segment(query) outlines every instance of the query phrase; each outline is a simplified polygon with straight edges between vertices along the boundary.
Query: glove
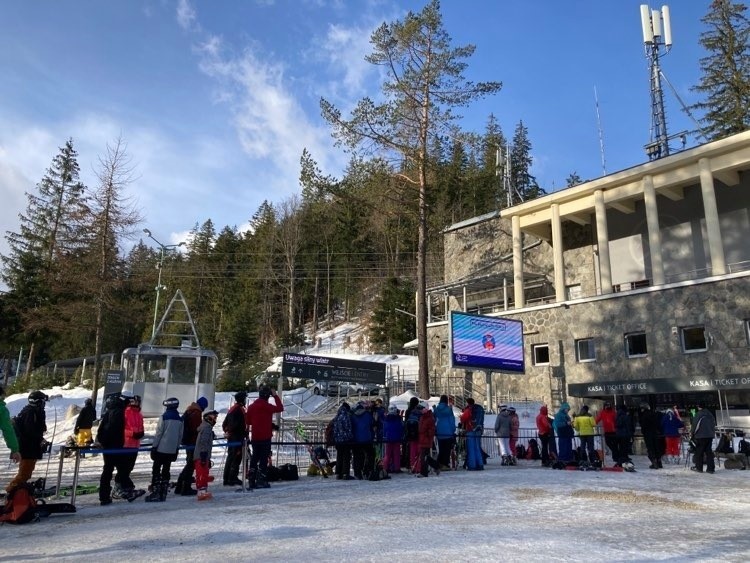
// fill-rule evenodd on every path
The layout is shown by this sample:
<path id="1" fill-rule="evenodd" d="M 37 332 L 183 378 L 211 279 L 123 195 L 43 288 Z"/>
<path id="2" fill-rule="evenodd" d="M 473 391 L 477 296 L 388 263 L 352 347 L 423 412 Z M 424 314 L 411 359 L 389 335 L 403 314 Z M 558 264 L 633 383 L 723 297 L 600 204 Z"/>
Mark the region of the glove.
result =
<path id="1" fill-rule="evenodd" d="M 208 461 L 208 452 L 202 452 L 200 455 L 200 462 L 203 466 L 207 465 Z"/>
<path id="2" fill-rule="evenodd" d="M 137 432 L 133 433 L 133 438 L 135 439 L 139 439 L 143 438 L 144 434 L 144 433 L 142 430 L 141 432 Z"/>

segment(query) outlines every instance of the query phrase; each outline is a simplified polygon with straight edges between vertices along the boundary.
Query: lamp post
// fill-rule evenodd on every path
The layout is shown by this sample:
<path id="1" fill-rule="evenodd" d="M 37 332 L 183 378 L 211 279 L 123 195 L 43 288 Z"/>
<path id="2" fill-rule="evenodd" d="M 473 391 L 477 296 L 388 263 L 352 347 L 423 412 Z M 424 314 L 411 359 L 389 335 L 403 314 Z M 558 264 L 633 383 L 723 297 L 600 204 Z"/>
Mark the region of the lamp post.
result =
<path id="1" fill-rule="evenodd" d="M 143 232 L 160 247 L 160 257 L 157 264 L 158 272 L 158 281 L 155 289 L 156 293 L 156 299 L 155 304 L 151 338 L 152 342 L 155 336 L 155 332 L 157 324 L 157 318 L 160 294 L 161 290 L 166 289 L 166 287 L 161 285 L 162 266 L 166 250 L 183 246 L 185 246 L 185 242 L 181 242 L 177 244 L 164 245 L 154 237 L 149 229 L 143 229 Z"/>

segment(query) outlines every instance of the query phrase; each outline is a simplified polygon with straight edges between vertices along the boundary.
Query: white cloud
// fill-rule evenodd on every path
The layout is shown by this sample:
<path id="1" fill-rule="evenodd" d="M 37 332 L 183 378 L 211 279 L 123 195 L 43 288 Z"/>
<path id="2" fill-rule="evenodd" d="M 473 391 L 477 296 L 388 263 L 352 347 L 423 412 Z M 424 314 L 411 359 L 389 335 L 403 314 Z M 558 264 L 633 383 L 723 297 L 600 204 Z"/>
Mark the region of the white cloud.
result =
<path id="1" fill-rule="evenodd" d="M 330 71 L 336 76 L 337 80 L 329 83 L 329 89 L 334 92 L 340 91 L 339 85 L 343 86 L 343 92 L 339 92 L 339 95 L 351 96 L 361 94 L 364 90 L 365 83 L 368 77 L 373 75 L 374 70 L 373 65 L 365 61 L 365 56 L 369 54 L 372 50 L 369 39 L 374 26 L 347 27 L 333 24 L 328 27 L 326 35 L 313 47 L 326 57 Z M 343 80 L 337 78 L 343 75 Z"/>
<path id="2" fill-rule="evenodd" d="M 200 26 L 197 21 L 197 15 L 195 10 L 188 0 L 178 0 L 176 15 L 178 24 L 184 31 L 195 32 L 200 31 Z"/>

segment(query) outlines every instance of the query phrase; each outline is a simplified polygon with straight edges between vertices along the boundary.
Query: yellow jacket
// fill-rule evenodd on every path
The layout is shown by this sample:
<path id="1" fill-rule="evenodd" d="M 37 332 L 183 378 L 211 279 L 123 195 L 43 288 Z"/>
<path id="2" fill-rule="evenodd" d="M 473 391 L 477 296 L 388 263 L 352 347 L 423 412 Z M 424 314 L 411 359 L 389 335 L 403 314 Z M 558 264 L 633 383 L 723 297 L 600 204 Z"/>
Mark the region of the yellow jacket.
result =
<path id="1" fill-rule="evenodd" d="M 588 436 L 595 435 L 595 431 L 596 423 L 594 417 L 589 414 L 580 414 L 576 416 L 573 422 L 573 426 L 580 436 Z"/>

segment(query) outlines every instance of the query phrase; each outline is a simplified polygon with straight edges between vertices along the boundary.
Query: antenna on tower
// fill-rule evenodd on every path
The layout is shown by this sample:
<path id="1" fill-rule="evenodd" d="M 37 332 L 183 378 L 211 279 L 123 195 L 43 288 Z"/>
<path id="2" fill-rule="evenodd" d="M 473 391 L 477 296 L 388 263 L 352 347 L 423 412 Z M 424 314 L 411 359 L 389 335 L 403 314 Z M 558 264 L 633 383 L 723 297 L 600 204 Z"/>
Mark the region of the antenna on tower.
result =
<path id="1" fill-rule="evenodd" d="M 599 140 L 602 165 L 603 171 L 603 176 L 607 174 L 606 169 L 605 148 L 604 150 L 603 131 L 601 125 L 601 121 L 600 116 L 597 89 L 594 85 L 595 108 Z"/>

